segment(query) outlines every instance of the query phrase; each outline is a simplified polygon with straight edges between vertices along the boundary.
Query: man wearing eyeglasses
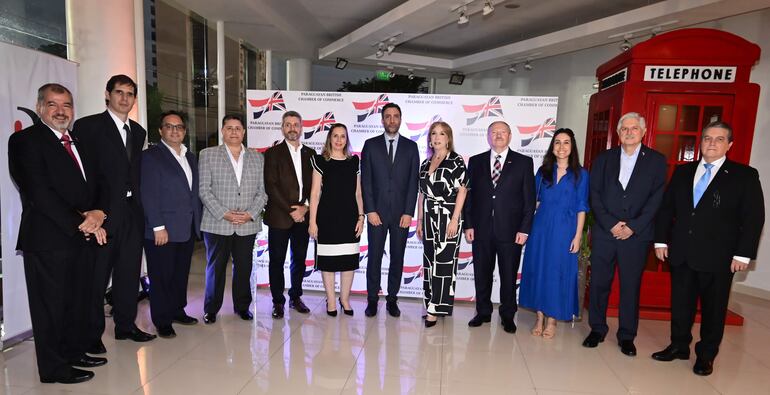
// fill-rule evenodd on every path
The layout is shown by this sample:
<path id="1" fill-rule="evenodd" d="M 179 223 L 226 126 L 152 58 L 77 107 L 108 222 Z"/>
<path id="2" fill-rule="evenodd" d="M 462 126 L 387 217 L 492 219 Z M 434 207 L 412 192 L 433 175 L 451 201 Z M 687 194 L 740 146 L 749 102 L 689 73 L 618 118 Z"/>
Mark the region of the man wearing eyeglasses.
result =
<path id="1" fill-rule="evenodd" d="M 145 213 L 144 247 L 152 290 L 150 295 L 151 317 L 159 336 L 163 338 L 172 338 L 176 336 L 171 322 L 193 326 L 198 320 L 186 314 L 184 309 L 187 303 L 187 286 L 195 237 L 200 237 L 201 205 L 198 192 L 199 186 L 197 159 L 183 144 L 186 133 L 186 128 L 183 115 L 175 111 L 168 111 L 161 115 L 160 130 L 161 142 L 143 152 L 141 168 L 141 198 Z"/>
<path id="2" fill-rule="evenodd" d="M 237 115 L 228 115 L 223 118 L 221 130 L 223 145 L 204 149 L 200 154 L 199 168 L 200 176 L 200 197 L 204 206 L 201 227 L 206 247 L 207 259 L 203 323 L 210 324 L 216 322 L 216 316 L 222 305 L 225 283 L 225 269 L 231 256 L 233 261 L 232 294 L 234 311 L 242 320 L 253 320 L 253 315 L 249 310 L 252 299 L 250 284 L 254 243 L 256 235 L 261 229 L 260 215 L 267 200 L 263 178 L 263 156 L 256 151 L 247 149 L 243 144 L 245 132 L 242 119 Z"/>

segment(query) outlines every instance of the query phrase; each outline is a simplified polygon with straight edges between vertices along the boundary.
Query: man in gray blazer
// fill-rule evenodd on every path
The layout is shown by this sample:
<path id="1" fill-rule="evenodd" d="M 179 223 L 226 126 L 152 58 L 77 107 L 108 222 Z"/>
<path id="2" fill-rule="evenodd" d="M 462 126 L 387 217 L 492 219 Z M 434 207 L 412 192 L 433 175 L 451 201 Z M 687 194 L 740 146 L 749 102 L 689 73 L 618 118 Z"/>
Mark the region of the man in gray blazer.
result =
<path id="1" fill-rule="evenodd" d="M 261 229 L 260 214 L 267 200 L 263 179 L 263 158 L 261 154 L 243 146 L 245 132 L 243 122 L 238 115 L 228 115 L 223 118 L 221 131 L 224 144 L 201 150 L 199 162 L 200 184 L 200 197 L 204 206 L 201 226 L 207 253 L 206 281 L 204 305 L 204 323 L 209 324 L 216 322 L 216 315 L 221 307 L 224 293 L 226 266 L 228 260 L 232 255 L 233 265 L 232 294 L 234 311 L 244 320 L 252 320 L 254 315 L 248 310 L 252 301 L 250 283 L 255 236 Z"/>

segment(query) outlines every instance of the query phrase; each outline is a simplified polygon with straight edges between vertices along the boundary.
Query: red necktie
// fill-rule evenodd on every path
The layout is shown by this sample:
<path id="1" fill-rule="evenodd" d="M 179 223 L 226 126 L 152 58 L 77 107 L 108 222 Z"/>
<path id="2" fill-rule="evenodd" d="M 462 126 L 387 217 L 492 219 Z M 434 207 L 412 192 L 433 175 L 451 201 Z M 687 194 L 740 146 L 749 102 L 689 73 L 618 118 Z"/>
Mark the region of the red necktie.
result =
<path id="1" fill-rule="evenodd" d="M 60 140 L 62 143 L 65 149 L 69 155 L 75 163 L 77 165 L 78 169 L 82 171 L 80 164 L 78 161 L 72 148 L 72 141 L 69 135 L 65 133 L 66 134 L 63 134 Z"/>

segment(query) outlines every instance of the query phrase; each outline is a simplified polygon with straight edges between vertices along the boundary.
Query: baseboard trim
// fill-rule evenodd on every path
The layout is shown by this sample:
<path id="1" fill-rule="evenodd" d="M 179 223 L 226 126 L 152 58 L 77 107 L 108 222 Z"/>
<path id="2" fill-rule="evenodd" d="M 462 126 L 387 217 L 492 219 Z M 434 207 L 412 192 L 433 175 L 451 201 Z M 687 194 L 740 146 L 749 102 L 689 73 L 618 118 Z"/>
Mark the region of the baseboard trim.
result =
<path id="1" fill-rule="evenodd" d="M 767 300 L 770 300 L 770 290 L 763 289 L 742 284 L 738 283 L 733 283 L 733 291 L 739 293 L 759 298 Z"/>

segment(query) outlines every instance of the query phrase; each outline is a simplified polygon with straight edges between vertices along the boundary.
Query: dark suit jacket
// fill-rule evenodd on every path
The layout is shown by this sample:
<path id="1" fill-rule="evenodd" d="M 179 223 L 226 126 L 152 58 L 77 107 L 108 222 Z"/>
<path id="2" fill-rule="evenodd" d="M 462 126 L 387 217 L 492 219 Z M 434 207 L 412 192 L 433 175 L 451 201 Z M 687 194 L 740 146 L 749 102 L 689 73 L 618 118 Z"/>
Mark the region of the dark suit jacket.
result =
<path id="1" fill-rule="evenodd" d="M 301 157 L 302 177 L 303 187 L 301 196 L 299 196 L 299 189 L 296 174 L 289 150 L 288 145 L 285 141 L 268 149 L 264 153 L 264 179 L 266 192 L 268 198 L 263 221 L 269 226 L 278 229 L 288 229 L 295 223 L 289 214 L 292 210 L 290 206 L 309 203 L 312 180 L 312 169 L 310 158 L 317 153 L 313 149 L 303 145 L 300 152 Z M 309 210 L 304 220 L 309 221 Z"/>
<path id="2" fill-rule="evenodd" d="M 655 238 L 655 243 L 666 243 L 669 247 L 669 260 L 671 265 L 680 265 L 685 263 L 697 271 L 729 273 L 732 256 L 756 258 L 759 240 L 764 221 L 764 200 L 757 170 L 751 167 L 734 162 L 728 159 L 723 164 L 707 188 L 697 206 L 693 209 L 693 180 L 700 161 L 684 164 L 677 167 L 665 194 L 657 219 Z"/>
<path id="3" fill-rule="evenodd" d="M 84 117 L 76 121 L 73 127 L 73 134 L 79 141 L 81 146 L 90 152 L 97 162 L 97 168 L 109 183 L 110 197 L 109 205 L 110 214 L 103 225 L 108 234 L 115 231 L 129 216 L 128 207 L 126 200 L 126 192 L 130 190 L 134 199 L 139 202 L 141 196 L 140 180 L 141 153 L 147 133 L 139 124 L 131 120 L 129 122 L 132 135 L 132 158 L 130 162 L 118 130 L 111 116 L 105 112 Z"/>
<path id="4" fill-rule="evenodd" d="M 191 239 L 193 228 L 196 236 L 200 238 L 200 225 L 202 213 L 202 204 L 199 198 L 199 178 L 197 161 L 194 154 L 188 151 L 185 156 L 192 171 L 192 190 L 188 185 L 186 176 L 182 168 L 168 148 L 162 142 L 142 152 L 141 171 L 141 197 L 145 218 L 145 224 L 144 235 L 145 239 L 154 240 L 154 227 L 165 226 L 170 242 L 185 242 Z"/>
<path id="5" fill-rule="evenodd" d="M 464 229 L 474 229 L 474 238 L 484 240 L 496 239 L 498 241 L 513 242 L 517 232 L 530 233 L 535 207 L 534 169 L 532 159 L 509 149 L 502 169 L 497 188 L 494 188 L 491 177 L 490 150 L 470 157 L 468 163 L 469 186 L 464 207 Z"/>
<path id="6" fill-rule="evenodd" d="M 84 218 L 78 213 L 94 209 L 100 209 L 106 212 L 107 194 L 104 185 L 95 170 L 94 162 L 87 152 L 77 147 L 86 175 L 84 180 L 80 170 L 50 128 L 41 123 L 12 134 L 9 140 L 9 167 L 11 175 L 19 188 L 23 208 L 17 244 L 17 249 L 24 251 L 39 251 L 68 249 L 85 239 L 77 228 Z"/>
<path id="7" fill-rule="evenodd" d="M 414 211 L 416 206 L 418 186 L 419 156 L 417 144 L 411 140 L 400 135 L 392 166 L 389 159 L 385 139 L 382 134 L 367 140 L 362 150 L 361 159 L 361 178 L 364 209 L 366 213 L 376 212 L 385 224 L 399 220 L 402 215 L 414 216 Z"/>
<path id="8" fill-rule="evenodd" d="M 653 240 L 654 230 L 654 219 L 663 197 L 666 174 L 666 159 L 662 154 L 646 146 L 642 145 L 631 176 L 625 190 L 618 179 L 620 171 L 620 145 L 602 153 L 593 161 L 590 176 L 590 201 L 595 220 L 591 237 L 601 237 L 607 239 L 614 239 L 610 231 L 619 221 L 624 221 L 633 232 L 632 238 L 647 242 Z"/>

